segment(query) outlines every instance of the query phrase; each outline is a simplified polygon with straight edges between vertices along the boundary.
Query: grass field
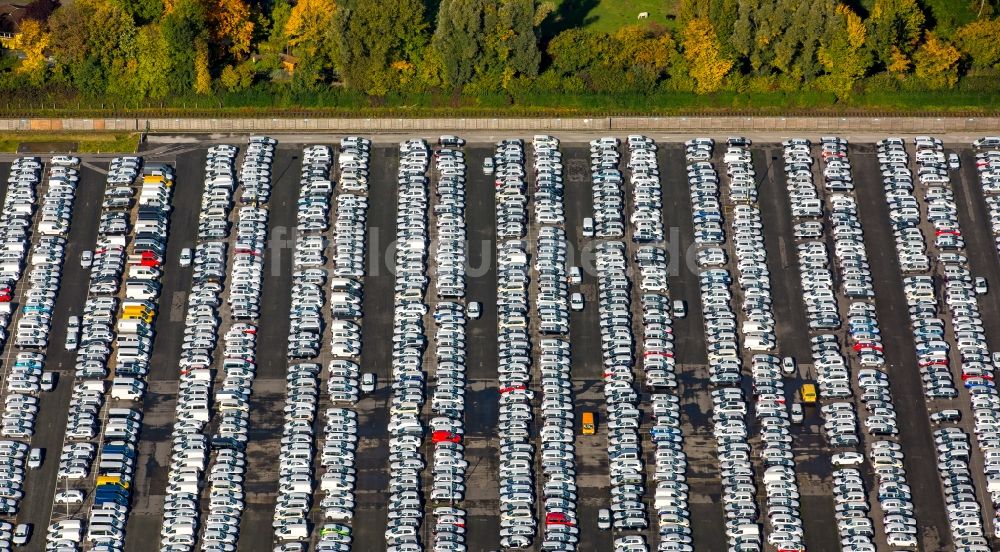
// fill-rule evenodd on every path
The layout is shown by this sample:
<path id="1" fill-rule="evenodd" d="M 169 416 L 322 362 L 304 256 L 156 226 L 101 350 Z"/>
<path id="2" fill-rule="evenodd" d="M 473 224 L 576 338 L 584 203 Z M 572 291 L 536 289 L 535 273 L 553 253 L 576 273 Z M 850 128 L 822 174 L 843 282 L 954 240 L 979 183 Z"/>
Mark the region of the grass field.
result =
<path id="1" fill-rule="evenodd" d="M 666 15 L 673 13 L 674 2 L 669 0 L 555 0 L 556 11 L 552 18 L 553 26 L 560 29 L 583 26 L 596 31 L 605 32 L 613 31 L 625 25 L 640 23 L 657 23 L 663 25 L 670 25 Z M 640 20 L 636 18 L 640 12 L 649 12 L 648 19 Z"/>
<path id="2" fill-rule="evenodd" d="M 10 133 L 0 133 L 0 152 L 12 153 L 17 152 L 22 143 L 30 149 L 41 152 L 46 151 L 46 144 L 60 145 L 56 149 L 65 151 L 62 145 L 71 144 L 76 146 L 71 150 L 82 153 L 130 153 L 136 151 L 140 135 L 136 133 L 102 133 L 98 132 L 93 134 L 70 133 L 24 133 L 20 134 Z"/>

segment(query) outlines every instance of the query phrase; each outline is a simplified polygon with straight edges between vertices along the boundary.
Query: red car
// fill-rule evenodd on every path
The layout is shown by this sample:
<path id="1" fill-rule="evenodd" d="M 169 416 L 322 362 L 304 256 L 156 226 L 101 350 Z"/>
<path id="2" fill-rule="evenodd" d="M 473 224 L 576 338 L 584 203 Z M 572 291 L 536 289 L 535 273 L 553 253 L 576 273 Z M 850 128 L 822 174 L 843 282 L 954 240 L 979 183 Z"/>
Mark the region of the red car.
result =
<path id="1" fill-rule="evenodd" d="M 460 435 L 447 431 L 440 430 L 432 432 L 432 442 L 436 443 L 443 442 L 460 443 L 462 439 Z"/>

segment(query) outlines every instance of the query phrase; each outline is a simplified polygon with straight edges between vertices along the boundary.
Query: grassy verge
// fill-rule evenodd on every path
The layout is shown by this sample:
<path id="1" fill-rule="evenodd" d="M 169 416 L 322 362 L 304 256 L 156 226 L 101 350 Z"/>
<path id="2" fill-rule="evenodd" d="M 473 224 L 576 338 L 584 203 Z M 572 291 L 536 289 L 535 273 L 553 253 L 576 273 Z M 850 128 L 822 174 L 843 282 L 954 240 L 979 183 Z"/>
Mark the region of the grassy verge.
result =
<path id="1" fill-rule="evenodd" d="M 0 152 L 12 153 L 17 152 L 21 144 L 34 144 L 42 147 L 46 143 L 55 143 L 62 144 L 71 143 L 75 145 L 74 151 L 82 153 L 126 153 L 133 152 L 137 149 L 139 138 L 139 133 L 105 133 L 97 132 L 88 134 L 74 133 L 40 133 L 26 132 L 24 133 L 0 133 Z"/>

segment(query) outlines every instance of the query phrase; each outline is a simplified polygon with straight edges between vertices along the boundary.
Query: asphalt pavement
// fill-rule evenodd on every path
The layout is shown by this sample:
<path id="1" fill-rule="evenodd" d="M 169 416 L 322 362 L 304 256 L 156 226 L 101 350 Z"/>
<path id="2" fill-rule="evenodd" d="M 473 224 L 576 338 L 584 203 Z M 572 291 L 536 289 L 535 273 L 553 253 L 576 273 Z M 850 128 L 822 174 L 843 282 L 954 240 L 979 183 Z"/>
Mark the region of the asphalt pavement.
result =
<path id="1" fill-rule="evenodd" d="M 927 552 L 948 551 L 950 538 L 924 399 L 878 165 L 870 143 L 851 146 L 859 210 L 873 271 L 877 308 L 911 487 L 922 537 L 921 549 Z M 285 400 L 286 348 L 301 145 L 280 143 L 275 158 L 258 348 L 258 372 L 251 401 L 247 507 L 242 522 L 239 550 L 268 550 L 272 539 L 271 521 L 277 490 L 277 457 Z M 387 434 L 393 310 L 393 275 L 398 154 L 395 144 L 372 146 L 361 369 L 378 375 L 378 390 L 359 401 L 357 504 L 353 525 L 355 550 L 383 551 L 389 471 Z M 466 454 L 468 461 L 467 525 L 469 550 L 488 551 L 499 548 L 497 426 L 495 216 L 492 177 L 482 174 L 481 161 L 492 152 L 492 144 L 478 143 L 467 146 L 468 300 L 482 302 L 482 318 L 468 322 Z M 682 143 L 660 143 L 659 154 L 672 298 L 686 301 L 688 317 L 674 321 L 677 366 L 695 550 L 725 549 L 719 471 L 711 429 L 711 402 L 697 273 L 687 255 L 694 242 Z M 176 264 L 181 249 L 195 244 L 206 143 L 159 149 L 157 159 L 177 163 L 177 183 L 148 392 L 142 405 L 145 416 L 126 550 L 155 550 L 162 518 L 186 296 L 192 270 Z M 43 528 L 48 523 L 73 374 L 74 354 L 61 347 L 67 318 L 82 311 L 89 275 L 78 263 L 79 255 L 95 243 L 104 183 L 104 163 L 84 162 L 46 367 L 62 372 L 57 390 L 43 395 L 33 446 L 46 447 L 49 457 L 41 469 L 29 471 L 20 520 Z M 811 374 L 807 326 L 779 144 L 761 143 L 753 148 L 780 353 L 798 359 L 803 375 L 786 381 L 789 399 Z M 571 313 L 569 334 L 576 413 L 604 411 L 597 287 L 591 241 L 580 234 L 581 222 L 593 213 L 587 144 L 567 141 L 561 144 L 565 176 L 565 225 L 570 246 L 568 263 L 582 267 L 586 310 Z M 828 452 L 815 411 L 809 412 L 805 424 L 793 430 L 808 550 L 831 550 L 837 539 L 832 508 Z M 610 550 L 613 533 L 596 529 L 597 509 L 609 506 L 607 432 L 599 415 L 597 435 L 577 437 L 580 550 Z M 955 174 L 954 187 L 972 271 L 1000 290 L 1000 259 L 995 250 L 971 149 L 962 147 L 963 168 Z M 988 335 L 1000 335 L 1000 292 L 994 290 L 979 299 Z M 639 379 L 644 409 L 648 409 L 648 394 Z M 39 550 L 44 540 L 36 536 L 28 549 Z M 655 511 L 650 510 L 651 535 L 655 535 Z M 0 175 L 9 173 L 9 163 L 1 162 Z M 649 460 L 652 452 L 644 437 L 644 449 Z M 530 166 L 530 141 L 525 148 Z"/>

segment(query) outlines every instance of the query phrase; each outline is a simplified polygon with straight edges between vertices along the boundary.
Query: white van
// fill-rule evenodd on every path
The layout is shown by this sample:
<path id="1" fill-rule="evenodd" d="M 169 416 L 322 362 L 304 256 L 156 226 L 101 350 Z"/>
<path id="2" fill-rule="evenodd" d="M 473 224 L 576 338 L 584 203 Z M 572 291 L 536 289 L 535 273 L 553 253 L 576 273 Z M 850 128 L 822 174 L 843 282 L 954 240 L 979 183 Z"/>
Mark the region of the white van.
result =
<path id="1" fill-rule="evenodd" d="M 275 530 L 275 538 L 286 541 L 290 541 L 303 540 L 308 538 L 308 528 L 306 524 L 302 523 L 295 524 L 287 524 L 279 526 Z"/>
<path id="2" fill-rule="evenodd" d="M 128 278 L 132 278 L 140 280 L 152 280 L 160 278 L 160 271 L 149 267 L 139 266 L 129 266 Z"/>

